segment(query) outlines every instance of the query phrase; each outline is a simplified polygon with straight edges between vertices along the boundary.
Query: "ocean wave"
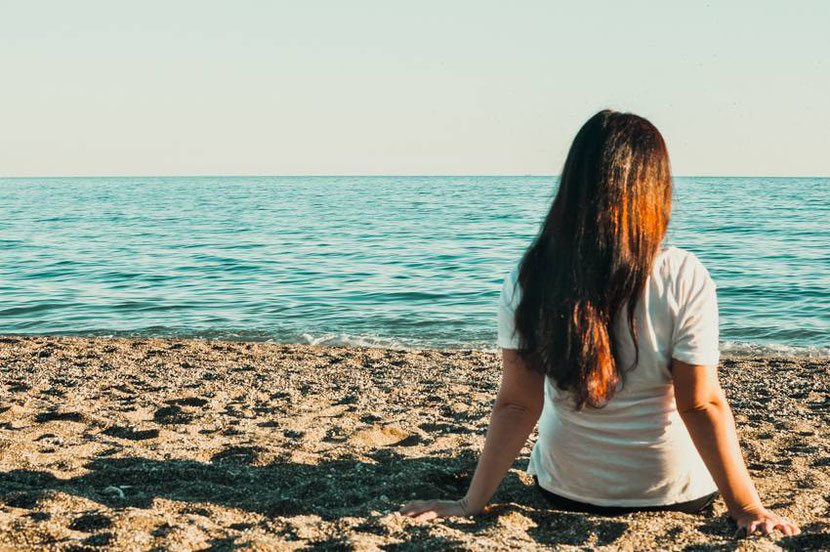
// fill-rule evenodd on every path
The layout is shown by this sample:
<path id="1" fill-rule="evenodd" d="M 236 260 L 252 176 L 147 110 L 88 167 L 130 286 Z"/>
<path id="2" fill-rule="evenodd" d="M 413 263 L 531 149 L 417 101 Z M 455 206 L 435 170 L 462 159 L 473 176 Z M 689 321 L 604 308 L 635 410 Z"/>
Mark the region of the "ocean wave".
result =
<path id="1" fill-rule="evenodd" d="M 320 334 L 302 333 L 302 344 L 316 345 L 377 348 L 401 350 L 434 349 L 473 349 L 488 352 L 495 352 L 499 350 L 494 344 L 481 342 L 449 342 L 445 340 L 437 341 L 428 341 L 423 339 L 381 336 L 376 334 L 358 335 L 343 333 L 324 333 Z"/>
<path id="2" fill-rule="evenodd" d="M 141 329 L 116 331 L 103 329 L 85 331 L 27 332 L 10 332 L 9 335 L 60 335 L 107 338 L 131 338 L 192 339 L 210 341 L 243 341 L 323 346 L 377 348 L 399 350 L 416 350 L 421 349 L 478 350 L 486 352 L 496 352 L 500 350 L 491 339 L 474 340 L 454 340 L 445 335 L 437 338 L 386 336 L 372 333 L 360 334 L 341 332 L 283 332 L 264 329 L 234 329 L 224 328 L 202 329 L 175 327 L 150 327 Z M 795 357 L 830 358 L 830 346 L 800 346 L 731 341 L 722 341 L 719 346 L 723 357 L 756 358 Z"/>
<path id="3" fill-rule="evenodd" d="M 487 342 L 462 342 L 450 343 L 444 342 L 438 343 L 420 339 L 409 339 L 388 337 L 376 335 L 353 335 L 345 333 L 328 333 L 318 334 L 304 333 L 302 336 L 303 344 L 335 346 L 381 348 L 406 350 L 421 349 L 474 349 L 489 352 L 496 352 L 500 350 L 495 344 Z M 795 346 L 780 344 L 763 344 L 743 342 L 726 341 L 720 343 L 720 352 L 725 356 L 746 358 L 753 357 L 758 358 L 793 357 L 830 358 L 830 346 Z"/>
<path id="4" fill-rule="evenodd" d="M 764 358 L 773 357 L 787 357 L 791 356 L 821 358 L 830 358 L 830 346 L 796 346 L 780 344 L 765 344 L 728 341 L 720 343 L 720 350 L 722 354 L 726 356 L 743 357 L 760 357 Z"/>

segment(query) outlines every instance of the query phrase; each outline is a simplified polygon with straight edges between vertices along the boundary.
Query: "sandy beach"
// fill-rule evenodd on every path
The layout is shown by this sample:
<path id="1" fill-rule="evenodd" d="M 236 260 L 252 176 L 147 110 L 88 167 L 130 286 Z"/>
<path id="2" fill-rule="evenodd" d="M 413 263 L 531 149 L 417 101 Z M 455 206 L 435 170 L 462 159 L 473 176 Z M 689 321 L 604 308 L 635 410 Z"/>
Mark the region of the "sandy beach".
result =
<path id="1" fill-rule="evenodd" d="M 475 466 L 500 375 L 498 354 L 471 350 L 390 350 L 225 342 L 30 337 L 0 337 L 0 550 L 544 550 L 828 550 L 830 540 L 830 361 L 805 358 L 723 359 L 721 377 L 735 413 L 744 454 L 766 504 L 801 523 L 803 535 L 787 540 L 778 535 L 736 540 L 721 499 L 706 516 L 646 513 L 612 518 L 557 512 L 547 507 L 524 472 L 529 448 L 524 449 L 485 516 L 418 523 L 395 513 L 409 498 L 461 497 Z"/>

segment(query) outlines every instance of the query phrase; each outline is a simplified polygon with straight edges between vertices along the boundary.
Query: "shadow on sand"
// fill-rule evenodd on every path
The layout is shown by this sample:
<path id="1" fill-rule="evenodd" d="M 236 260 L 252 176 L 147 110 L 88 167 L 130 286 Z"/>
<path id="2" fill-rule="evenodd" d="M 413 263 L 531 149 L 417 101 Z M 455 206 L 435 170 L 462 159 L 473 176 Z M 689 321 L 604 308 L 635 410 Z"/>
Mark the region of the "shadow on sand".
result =
<path id="1" fill-rule="evenodd" d="M 386 448 L 373 453 L 372 462 L 346 457 L 315 465 L 276 461 L 262 466 L 258 461 L 259 450 L 254 447 L 231 447 L 214 456 L 210 462 L 100 457 L 87 464 L 88 474 L 70 479 L 58 479 L 49 473 L 26 470 L 0 471 L 0 504 L 33 511 L 26 515 L 34 521 L 50 519 L 50 515 L 37 509 L 48 493 L 57 491 L 83 497 L 115 510 L 126 507 L 152 508 L 155 497 L 192 504 L 191 512 L 209 515 L 204 504 L 243 509 L 273 519 L 312 514 L 333 522 L 343 517 L 366 518 L 353 532 L 392 536 L 382 517 L 413 498 L 461 496 L 466 490 L 476 462 L 475 455 L 462 450 L 453 458 L 409 458 Z M 475 536 L 498 533 L 504 516 L 517 513 L 531 521 L 526 534 L 541 545 L 555 547 L 561 545 L 592 547 L 612 545 L 628 531 L 630 522 L 625 516 L 608 518 L 551 510 L 533 488 L 524 484 L 512 473 L 506 480 L 489 513 L 467 521 L 454 518 L 427 525 L 411 524 L 394 533 L 395 541 L 381 546 L 385 550 L 469 550 L 469 540 L 465 542 L 434 531 L 438 525 Z M 76 516 L 68 528 L 91 534 L 72 550 L 92 550 L 91 546 L 108 546 L 112 521 L 105 510 Z M 712 536 L 714 541 L 705 545 L 690 545 L 684 550 L 733 550 L 738 543 L 724 539 L 734 528 L 722 517 L 708 514 L 699 530 Z M 828 534 L 814 533 L 778 542 L 786 550 L 826 550 L 830 545 Z M 351 550 L 348 535 L 342 534 L 323 541 L 306 542 L 315 550 Z M 245 546 L 238 531 L 210 542 L 209 551 L 236 550 Z M 154 536 L 163 536 L 170 527 L 165 524 L 154 529 Z M 243 530 L 251 525 L 237 524 L 229 528 Z"/>
<path id="2" fill-rule="evenodd" d="M 367 518 L 355 531 L 385 535 L 389 530 L 378 522 L 380 516 L 415 498 L 439 497 L 454 498 L 464 494 L 475 466 L 475 456 L 462 452 L 455 458 L 410 458 L 389 450 L 380 450 L 372 455 L 373 463 L 348 457 L 315 465 L 281 462 L 257 465 L 257 448 L 231 447 L 214 456 L 210 463 L 182 460 L 159 461 L 141 458 L 117 458 L 99 457 L 88 464 L 89 474 L 69 479 L 59 479 L 46 472 L 14 470 L 0 474 L 0 502 L 12 507 L 35 510 L 48 492 L 58 491 L 86 498 L 113 509 L 128 507 L 151 508 L 154 497 L 194 504 L 194 511 L 206 503 L 242 509 L 272 518 L 314 514 L 330 522 L 346 516 Z M 521 483 L 515 475 L 510 475 L 497 502 L 510 501 L 473 520 L 441 520 L 441 524 L 463 532 L 478 534 L 492 530 L 499 524 L 499 517 L 517 511 L 537 525 L 526 532 L 544 545 L 610 545 L 625 533 L 628 523 L 623 519 L 598 517 L 549 510 L 534 489 Z M 406 550 L 439 547 L 443 549 L 464 548 L 463 544 L 448 537 L 431 534 L 431 525 L 413 525 L 405 527 L 405 542 L 386 545 L 387 550 Z M 105 545 L 111 521 L 104 511 L 83 515 L 73 520 L 71 528 L 93 533 L 85 542 Z M 344 535 L 329 541 L 312 543 L 315 549 L 350 549 Z M 214 541 L 211 550 L 230 550 L 236 548 L 233 537 Z M 34 519 L 39 515 L 49 516 L 32 511 L 28 516 Z"/>

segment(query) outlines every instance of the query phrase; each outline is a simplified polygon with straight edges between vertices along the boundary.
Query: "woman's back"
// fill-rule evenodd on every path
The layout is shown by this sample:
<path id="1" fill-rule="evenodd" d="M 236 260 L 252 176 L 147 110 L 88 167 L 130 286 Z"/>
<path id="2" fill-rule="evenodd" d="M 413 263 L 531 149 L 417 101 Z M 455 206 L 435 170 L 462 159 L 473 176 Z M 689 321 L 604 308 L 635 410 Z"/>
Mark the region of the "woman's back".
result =
<path id="1" fill-rule="evenodd" d="M 536 475 L 542 488 L 570 499 L 598 505 L 658 505 L 689 501 L 715 491 L 716 487 L 677 412 L 669 367 L 672 358 L 691 364 L 715 365 L 718 361 L 718 319 L 715 286 L 704 267 L 693 254 L 674 247 L 664 247 L 658 253 L 635 311 L 639 356 L 635 358 L 635 348 L 624 310 L 615 318 L 612 333 L 620 366 L 637 366 L 627 370 L 612 399 L 602 408 L 587 407 L 575 409 L 572 393 L 558 389 L 552 378 L 546 377 L 544 409 L 539 421 L 539 437 L 534 447 L 528 471 Z M 515 331 L 515 310 L 521 298 L 517 267 L 505 279 L 499 310 L 499 347 L 519 350 L 519 337 Z"/>

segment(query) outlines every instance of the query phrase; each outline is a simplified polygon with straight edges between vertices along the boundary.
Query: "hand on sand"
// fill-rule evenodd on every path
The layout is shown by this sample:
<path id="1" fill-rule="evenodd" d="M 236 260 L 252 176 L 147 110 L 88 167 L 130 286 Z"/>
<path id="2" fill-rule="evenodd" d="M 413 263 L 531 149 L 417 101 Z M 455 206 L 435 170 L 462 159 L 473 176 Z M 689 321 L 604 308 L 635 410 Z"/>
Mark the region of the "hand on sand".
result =
<path id="1" fill-rule="evenodd" d="M 423 521 L 447 517 L 465 517 L 474 515 L 481 510 L 475 511 L 469 508 L 466 497 L 456 501 L 438 500 L 415 501 L 405 504 L 399 511 L 402 515 Z"/>
<path id="2" fill-rule="evenodd" d="M 779 515 L 760 506 L 756 508 L 749 509 L 735 517 L 737 528 L 735 536 L 740 537 L 754 534 L 756 531 L 760 531 L 764 536 L 770 534 L 773 530 L 778 529 L 786 536 L 791 536 L 800 534 L 800 530 L 795 522 L 785 517 Z"/>

